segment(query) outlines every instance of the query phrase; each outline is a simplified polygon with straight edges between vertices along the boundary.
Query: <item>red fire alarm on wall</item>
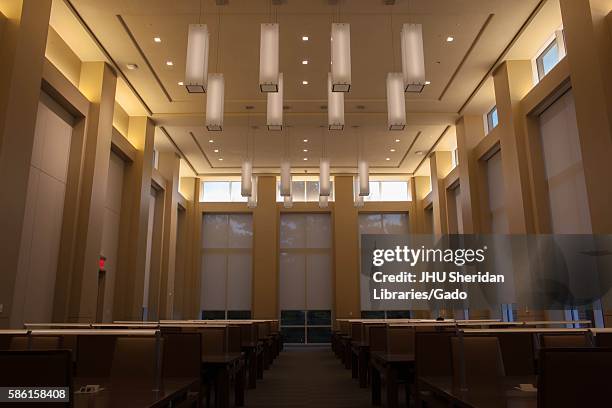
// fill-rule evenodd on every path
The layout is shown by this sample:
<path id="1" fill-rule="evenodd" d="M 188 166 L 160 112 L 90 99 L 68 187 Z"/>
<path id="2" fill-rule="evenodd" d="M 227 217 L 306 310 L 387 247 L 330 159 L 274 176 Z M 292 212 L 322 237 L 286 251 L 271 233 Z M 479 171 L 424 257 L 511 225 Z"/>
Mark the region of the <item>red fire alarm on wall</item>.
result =
<path id="1" fill-rule="evenodd" d="M 99 270 L 101 271 L 105 271 L 105 265 L 106 257 L 102 255 L 101 255 L 99 259 Z"/>

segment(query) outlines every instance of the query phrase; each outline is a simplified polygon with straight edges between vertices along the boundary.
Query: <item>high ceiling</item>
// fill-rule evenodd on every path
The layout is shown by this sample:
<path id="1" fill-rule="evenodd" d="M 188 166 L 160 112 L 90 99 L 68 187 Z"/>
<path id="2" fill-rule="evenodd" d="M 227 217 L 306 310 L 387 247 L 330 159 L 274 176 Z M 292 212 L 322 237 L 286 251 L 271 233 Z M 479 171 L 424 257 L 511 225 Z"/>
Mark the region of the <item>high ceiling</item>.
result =
<path id="1" fill-rule="evenodd" d="M 217 0 L 181 0 L 62 0 L 99 45 L 107 60 L 114 64 L 159 125 L 158 140 L 166 135 L 198 174 L 235 173 L 246 154 L 247 138 L 257 171 L 269 171 L 277 168 L 283 155 L 289 150 L 294 167 L 303 170 L 315 170 L 324 144 L 336 171 L 353 171 L 359 153 L 370 161 L 373 173 L 411 174 L 418 168 L 427 152 L 435 148 L 451 149 L 454 144 L 454 121 L 518 33 L 545 1 L 541 0 L 396 0 L 394 5 L 385 5 L 384 0 L 283 0 L 279 6 L 268 0 L 225 0 L 226 5 L 216 6 Z M 401 25 L 407 22 L 423 23 L 427 78 L 431 83 L 422 94 L 407 94 L 408 126 L 404 132 L 386 131 L 385 77 L 388 71 L 401 71 L 400 36 Z M 226 78 L 224 132 L 207 132 L 204 128 L 205 95 L 190 95 L 178 84 L 184 76 L 188 24 L 200 21 L 207 24 L 210 32 L 210 72 L 222 72 Z M 346 126 L 343 132 L 329 132 L 322 128 L 327 122 L 327 75 L 330 59 L 330 24 L 335 21 L 349 22 L 351 27 L 352 87 L 346 98 Z M 285 133 L 265 131 L 266 95 L 259 92 L 259 24 L 276 20 L 280 25 L 280 68 L 285 80 Z M 79 44 L 73 44 L 62 31 L 69 28 L 55 27 L 78 55 Z M 126 64 L 138 64 L 139 70 L 127 70 Z"/>

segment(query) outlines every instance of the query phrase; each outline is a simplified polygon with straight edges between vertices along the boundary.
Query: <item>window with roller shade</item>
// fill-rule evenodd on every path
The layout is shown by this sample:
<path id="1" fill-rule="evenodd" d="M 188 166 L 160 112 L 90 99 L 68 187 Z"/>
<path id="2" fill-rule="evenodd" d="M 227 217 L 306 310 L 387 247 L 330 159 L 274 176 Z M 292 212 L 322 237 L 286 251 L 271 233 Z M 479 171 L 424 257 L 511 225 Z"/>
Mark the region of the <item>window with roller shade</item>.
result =
<path id="1" fill-rule="evenodd" d="M 204 214 L 202 224 L 201 300 L 201 314 L 203 319 L 208 320 L 251 318 L 252 290 L 252 258 L 253 236 L 252 216 L 248 214 Z"/>
<path id="2" fill-rule="evenodd" d="M 332 249 L 331 216 L 327 214 L 312 214 L 294 213 L 280 215 L 279 293 L 280 323 L 285 342 L 302 344 L 325 343 L 330 342 L 332 315 Z"/>

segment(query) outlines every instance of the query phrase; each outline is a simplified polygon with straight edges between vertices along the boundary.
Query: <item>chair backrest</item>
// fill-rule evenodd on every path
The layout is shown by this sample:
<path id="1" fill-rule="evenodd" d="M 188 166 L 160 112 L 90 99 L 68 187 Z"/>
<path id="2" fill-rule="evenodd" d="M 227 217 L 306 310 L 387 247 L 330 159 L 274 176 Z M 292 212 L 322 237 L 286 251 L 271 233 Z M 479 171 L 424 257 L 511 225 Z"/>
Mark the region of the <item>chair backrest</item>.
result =
<path id="1" fill-rule="evenodd" d="M 55 350 L 59 349 L 62 343 L 62 339 L 61 336 L 15 336 L 11 338 L 9 349 L 12 350 Z"/>
<path id="2" fill-rule="evenodd" d="M 200 333 L 168 333 L 163 336 L 164 340 L 163 353 L 163 377 L 169 378 L 173 377 L 192 378 L 200 377 L 201 359 L 201 337 Z"/>
<path id="3" fill-rule="evenodd" d="M 368 327 L 369 333 L 369 343 L 371 352 L 385 352 L 387 349 L 387 327 L 384 325 L 372 325 Z"/>
<path id="4" fill-rule="evenodd" d="M 72 387 L 72 364 L 70 350 L 22 351 L 12 351 L 6 350 L 0 352 L 0 383 L 4 387 Z M 43 405 L 50 408 L 61 407 L 69 407 L 71 403 L 44 403 Z M 25 407 L 40 405 L 33 403 L 14 404 Z M 68 395 L 69 399 L 72 400 L 72 396 Z"/>
<path id="5" fill-rule="evenodd" d="M 597 333 L 595 337 L 594 336 L 595 343 L 597 347 L 612 347 L 612 333 Z"/>
<path id="6" fill-rule="evenodd" d="M 157 364 L 157 343 L 159 340 L 161 349 L 160 351 L 163 356 L 163 338 L 129 336 L 131 337 L 117 337 L 115 344 L 115 350 L 113 356 L 111 371 L 111 378 L 136 378 L 142 380 L 149 380 L 153 381 L 155 379 Z"/>
<path id="7" fill-rule="evenodd" d="M 612 348 L 585 348 L 546 348 L 540 349 L 539 363 L 540 367 L 540 374 L 538 378 L 538 408 L 600 407 L 607 406 L 612 398 L 612 389 L 610 385 L 609 373 L 612 366 Z"/>
<path id="8" fill-rule="evenodd" d="M 544 334 L 540 335 L 540 346 L 543 348 L 560 348 L 558 347 L 566 348 L 587 347 L 591 347 L 590 341 L 586 333 L 573 333 L 569 334 Z"/>
<path id="9" fill-rule="evenodd" d="M 437 331 L 431 332 L 415 332 L 415 361 L 417 376 L 448 376 L 452 375 L 451 351 L 450 340 L 455 334 L 453 332 Z"/>
<path id="10" fill-rule="evenodd" d="M 498 338 L 502 355 L 503 362 L 506 375 L 511 376 L 524 376 L 536 374 L 535 361 L 535 357 L 534 338 L 532 333 L 518 332 L 509 332 L 503 333 L 487 334 L 487 336 L 494 336 Z"/>
<path id="11" fill-rule="evenodd" d="M 202 355 L 205 356 L 221 355 L 226 353 L 227 349 L 226 327 L 204 327 L 199 329 L 201 335 L 202 347 Z"/>
<path id="12" fill-rule="evenodd" d="M 350 334 L 349 332 L 352 341 L 359 342 L 362 340 L 362 328 L 363 324 L 360 322 L 351 322 L 350 325 Z"/>
<path id="13" fill-rule="evenodd" d="M 76 356 L 76 377 L 83 378 L 106 378 L 110 376 L 116 340 L 116 336 L 106 335 L 82 335 L 77 337 Z"/>
<path id="14" fill-rule="evenodd" d="M 456 384 L 460 383 L 462 375 L 462 370 L 465 370 L 465 380 L 468 386 L 491 383 L 499 381 L 505 374 L 499 339 L 492 336 L 476 336 L 472 337 L 455 337 L 451 339 L 452 362 L 453 368 L 453 378 Z"/>
<path id="15" fill-rule="evenodd" d="M 244 324 L 240 325 L 241 329 L 241 343 L 244 344 L 252 344 L 257 342 L 257 328 L 256 324 L 252 323 L 250 324 Z"/>
<path id="16" fill-rule="evenodd" d="M 413 326 L 389 326 L 387 329 L 387 354 L 405 354 L 414 353 L 414 341 L 415 331 Z"/>
<path id="17" fill-rule="evenodd" d="M 241 329 L 240 325 L 230 325 L 227 330 L 228 334 L 228 352 L 233 353 L 240 353 L 242 349 L 241 334 Z"/>

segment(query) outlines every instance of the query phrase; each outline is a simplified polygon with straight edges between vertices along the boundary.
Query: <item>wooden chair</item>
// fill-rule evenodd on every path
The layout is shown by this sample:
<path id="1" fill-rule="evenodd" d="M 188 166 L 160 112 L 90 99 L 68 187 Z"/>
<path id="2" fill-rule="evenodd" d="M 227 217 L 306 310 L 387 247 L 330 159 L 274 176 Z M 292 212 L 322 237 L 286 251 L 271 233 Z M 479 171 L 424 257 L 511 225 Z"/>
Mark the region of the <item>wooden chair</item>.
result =
<path id="1" fill-rule="evenodd" d="M 594 336 L 595 343 L 597 347 L 612 347 L 612 333 L 597 333 L 595 337 Z"/>
<path id="2" fill-rule="evenodd" d="M 163 336 L 164 343 L 163 349 L 162 378 L 201 378 L 201 338 L 200 333 L 168 333 Z M 207 402 L 210 402 L 210 386 L 199 381 L 195 388 L 189 392 L 187 400 L 182 403 L 180 407 L 186 407 L 199 406 L 201 392 L 207 396 Z"/>
<path id="3" fill-rule="evenodd" d="M 111 373 L 111 369 L 115 347 L 116 337 L 107 335 L 82 335 L 77 337 L 76 356 L 76 377 L 83 378 L 108 378 Z"/>
<path id="4" fill-rule="evenodd" d="M 389 326 L 387 329 L 387 345 L 386 349 L 388 354 L 407 354 L 414 353 L 415 341 L 415 329 L 411 326 Z"/>
<path id="5" fill-rule="evenodd" d="M 486 333 L 485 336 L 493 336 L 498 338 L 502 355 L 503 363 L 506 375 L 511 376 L 517 376 L 534 375 L 536 374 L 534 338 L 532 333 L 518 332 L 507 332 L 505 333 Z M 468 337 L 475 337 L 480 335 L 469 334 Z"/>
<path id="6" fill-rule="evenodd" d="M 72 383 L 72 364 L 70 351 L 66 350 L 47 350 L 45 351 L 0 351 L 0 384 L 5 387 L 71 387 Z M 71 403 L 44 403 L 44 407 L 69 407 Z M 24 408 L 31 407 L 37 407 L 42 404 L 32 403 L 21 403 L 17 406 Z M 72 395 L 69 395 L 69 399 L 72 400 Z"/>
<path id="7" fill-rule="evenodd" d="M 62 343 L 62 339 L 61 336 L 16 336 L 11 339 L 10 348 L 12 350 L 55 350 L 59 349 Z"/>
<path id="8" fill-rule="evenodd" d="M 497 337 L 489 336 L 476 336 L 474 337 L 455 337 L 451 339 L 451 345 L 453 372 L 453 376 L 454 382 L 459 386 L 464 379 L 467 386 L 471 387 L 497 383 L 505 376 L 505 372 L 499 340 Z"/>
<path id="9" fill-rule="evenodd" d="M 427 376 L 438 377 L 452 376 L 451 350 L 450 341 L 455 334 L 452 332 L 443 331 L 421 332 L 417 331 L 415 334 L 415 368 L 417 380 L 416 383 L 415 401 L 417 407 L 421 407 L 422 403 L 426 403 L 428 407 L 447 407 L 448 403 L 438 397 L 434 394 L 421 390 L 419 386 L 418 378 Z"/>
<path id="10" fill-rule="evenodd" d="M 609 373 L 612 366 L 612 348 L 588 348 L 582 347 L 580 348 L 542 348 L 539 355 L 540 367 L 540 374 L 538 378 L 538 408 L 602 407 L 609 406 L 612 396 L 612 390 L 610 386 Z"/>
<path id="11" fill-rule="evenodd" d="M 543 348 L 556 348 L 561 347 L 565 348 L 590 347 L 592 346 L 591 342 L 586 333 L 573 333 L 569 334 L 544 334 L 540 335 L 540 346 Z"/>

